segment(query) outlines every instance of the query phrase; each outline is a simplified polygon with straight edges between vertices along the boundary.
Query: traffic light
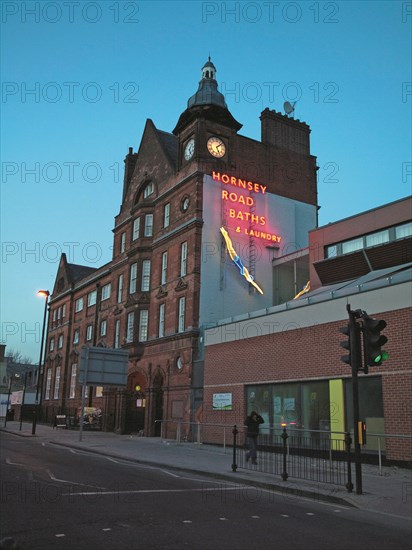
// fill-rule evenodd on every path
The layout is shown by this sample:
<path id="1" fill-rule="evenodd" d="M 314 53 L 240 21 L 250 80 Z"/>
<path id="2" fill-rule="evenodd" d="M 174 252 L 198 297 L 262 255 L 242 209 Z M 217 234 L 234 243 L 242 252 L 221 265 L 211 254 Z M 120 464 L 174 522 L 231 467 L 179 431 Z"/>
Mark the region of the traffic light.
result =
<path id="1" fill-rule="evenodd" d="M 379 333 L 388 325 L 384 320 L 380 320 L 367 316 L 363 317 L 363 337 L 365 362 L 364 369 L 366 374 L 368 371 L 368 366 L 380 366 L 388 357 L 388 353 L 381 348 L 386 344 L 388 340 L 386 336 Z"/>
<path id="2" fill-rule="evenodd" d="M 350 344 L 350 326 L 349 324 L 347 325 L 339 328 L 339 331 L 343 334 L 347 336 L 348 336 L 348 340 L 345 340 L 340 342 L 340 346 L 345 349 L 350 353 L 341 356 L 341 360 L 345 363 L 349 365 L 351 365 Z"/>
<path id="3" fill-rule="evenodd" d="M 345 335 L 348 336 L 348 340 L 341 341 L 340 346 L 349 352 L 348 354 L 341 356 L 341 360 L 345 363 L 357 369 L 358 370 L 361 366 L 360 341 L 360 325 L 356 321 L 352 320 L 352 332 L 351 329 L 351 322 L 347 325 L 339 328 L 340 332 Z"/>

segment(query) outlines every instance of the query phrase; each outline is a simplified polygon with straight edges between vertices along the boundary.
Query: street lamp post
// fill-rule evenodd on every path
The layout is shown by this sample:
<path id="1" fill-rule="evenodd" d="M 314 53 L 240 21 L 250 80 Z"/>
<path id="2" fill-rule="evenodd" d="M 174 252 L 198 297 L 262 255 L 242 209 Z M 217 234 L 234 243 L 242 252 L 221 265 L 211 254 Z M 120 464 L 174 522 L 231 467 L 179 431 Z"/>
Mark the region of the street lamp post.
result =
<path id="1" fill-rule="evenodd" d="M 43 322 L 42 333 L 40 347 L 40 351 L 39 366 L 37 383 L 35 399 L 35 406 L 33 418 L 32 431 L 32 435 L 35 435 L 36 431 L 37 419 L 38 415 L 39 403 L 39 397 L 43 380 L 43 351 L 46 322 L 48 303 L 49 296 L 50 294 L 48 290 L 38 290 L 37 295 L 45 298 L 45 304 Z"/>

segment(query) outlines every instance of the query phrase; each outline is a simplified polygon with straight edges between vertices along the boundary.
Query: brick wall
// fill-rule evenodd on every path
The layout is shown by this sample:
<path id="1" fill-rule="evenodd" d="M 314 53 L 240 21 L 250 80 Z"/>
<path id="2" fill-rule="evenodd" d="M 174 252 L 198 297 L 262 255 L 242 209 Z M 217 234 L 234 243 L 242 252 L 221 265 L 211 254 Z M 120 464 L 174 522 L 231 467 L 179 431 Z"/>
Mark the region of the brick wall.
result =
<path id="1" fill-rule="evenodd" d="M 221 422 L 237 424 L 243 422 L 246 411 L 244 396 L 245 385 L 264 383 L 275 383 L 313 379 L 350 377 L 350 369 L 339 359 L 345 352 L 338 343 L 346 338 L 337 330 L 345 324 L 345 320 L 331 323 L 304 328 L 297 328 L 274 334 L 240 339 L 236 341 L 206 346 L 205 359 L 204 419 L 208 422 Z M 389 354 L 389 359 L 380 367 L 370 367 L 370 373 L 382 375 L 383 401 L 386 434 L 412 434 L 412 419 L 411 410 L 412 380 L 411 362 L 412 350 L 412 307 L 373 316 L 387 320 L 387 326 L 384 332 L 389 339 L 385 347 Z M 391 439 L 387 444 L 387 458 L 395 460 L 412 460 L 411 445 L 407 440 Z M 212 394 L 233 392 L 233 412 L 212 411 Z M 228 332 L 234 328 L 227 326 Z"/>

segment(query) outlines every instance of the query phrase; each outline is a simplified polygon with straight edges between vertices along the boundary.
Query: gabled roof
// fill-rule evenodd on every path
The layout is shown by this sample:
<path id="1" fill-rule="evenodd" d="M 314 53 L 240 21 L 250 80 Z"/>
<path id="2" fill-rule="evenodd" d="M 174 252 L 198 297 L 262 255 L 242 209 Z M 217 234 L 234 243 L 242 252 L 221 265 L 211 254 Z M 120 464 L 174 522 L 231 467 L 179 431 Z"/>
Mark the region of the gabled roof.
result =
<path id="1" fill-rule="evenodd" d="M 64 252 L 61 257 L 52 294 L 52 300 L 57 295 L 59 295 L 72 288 L 74 284 L 75 284 L 84 278 L 97 271 L 97 268 L 74 264 L 67 263 L 67 258 Z"/>

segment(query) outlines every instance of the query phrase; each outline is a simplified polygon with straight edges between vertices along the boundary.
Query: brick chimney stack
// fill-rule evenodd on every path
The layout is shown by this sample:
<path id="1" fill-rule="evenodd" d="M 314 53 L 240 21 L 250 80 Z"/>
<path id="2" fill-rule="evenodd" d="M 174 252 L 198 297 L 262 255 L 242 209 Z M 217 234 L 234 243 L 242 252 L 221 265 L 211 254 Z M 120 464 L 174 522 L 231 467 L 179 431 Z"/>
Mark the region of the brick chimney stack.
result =
<path id="1" fill-rule="evenodd" d="M 305 123 L 294 119 L 273 110 L 266 108 L 261 114 L 260 118 L 261 122 L 261 139 L 262 143 L 273 145 L 282 149 L 286 149 L 304 155 L 310 155 L 310 127 Z"/>

